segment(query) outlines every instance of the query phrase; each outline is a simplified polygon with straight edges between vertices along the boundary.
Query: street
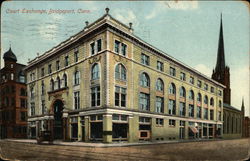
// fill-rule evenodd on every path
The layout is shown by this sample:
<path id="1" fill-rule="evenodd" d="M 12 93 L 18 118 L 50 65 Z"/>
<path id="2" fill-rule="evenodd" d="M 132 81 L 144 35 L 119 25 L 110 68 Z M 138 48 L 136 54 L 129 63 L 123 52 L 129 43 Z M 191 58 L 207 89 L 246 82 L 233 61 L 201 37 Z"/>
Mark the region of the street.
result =
<path id="1" fill-rule="evenodd" d="M 84 147 L 56 145 L 40 145 L 27 143 L 23 143 L 3 140 L 0 140 L 1 154 L 1 158 L 7 158 L 11 160 L 56 160 L 108 160 L 106 161 L 113 160 L 117 161 L 120 160 L 162 160 L 228 160 L 243 160 L 247 158 L 249 149 L 249 139 L 238 139 L 236 140 L 203 141 L 197 142 L 174 143 L 145 145 L 121 147 Z"/>

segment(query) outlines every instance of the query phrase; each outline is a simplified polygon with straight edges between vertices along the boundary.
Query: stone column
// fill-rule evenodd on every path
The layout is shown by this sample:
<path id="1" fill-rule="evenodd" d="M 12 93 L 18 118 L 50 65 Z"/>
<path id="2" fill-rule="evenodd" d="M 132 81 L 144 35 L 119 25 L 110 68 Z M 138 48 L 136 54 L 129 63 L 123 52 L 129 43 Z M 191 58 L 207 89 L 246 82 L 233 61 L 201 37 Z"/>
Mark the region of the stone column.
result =
<path id="1" fill-rule="evenodd" d="M 82 139 L 82 131 L 81 118 L 82 117 L 78 116 L 78 124 L 77 122 L 78 126 L 78 141 L 81 141 Z"/>
<path id="2" fill-rule="evenodd" d="M 188 134 L 189 136 L 188 130 L 189 132 L 189 125 L 188 121 L 185 121 L 185 137 L 183 138 L 188 139 L 189 139 Z"/>
<path id="3" fill-rule="evenodd" d="M 112 115 L 110 114 L 104 114 L 103 117 L 103 142 L 107 143 L 111 143 L 112 141 Z"/>
<path id="4" fill-rule="evenodd" d="M 128 127 L 129 125 L 128 132 L 128 142 L 138 142 L 139 138 L 138 139 L 139 131 L 139 121 L 138 117 L 129 116 L 128 121 Z"/>
<path id="5" fill-rule="evenodd" d="M 85 136 L 84 136 L 85 138 L 85 142 L 88 142 L 90 139 L 90 127 L 89 116 L 85 116 L 84 119 L 85 124 L 84 129 L 85 127 L 84 133 L 85 131 Z"/>

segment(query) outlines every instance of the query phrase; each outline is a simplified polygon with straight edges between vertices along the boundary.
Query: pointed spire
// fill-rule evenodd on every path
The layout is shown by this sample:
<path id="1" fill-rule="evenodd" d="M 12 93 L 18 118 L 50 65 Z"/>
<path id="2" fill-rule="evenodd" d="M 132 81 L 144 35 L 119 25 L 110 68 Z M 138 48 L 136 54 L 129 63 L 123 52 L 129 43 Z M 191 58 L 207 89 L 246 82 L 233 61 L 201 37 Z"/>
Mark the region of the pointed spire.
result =
<path id="1" fill-rule="evenodd" d="M 241 107 L 243 110 L 244 106 L 244 96 L 242 99 L 242 105 Z"/>
<path id="2" fill-rule="evenodd" d="M 215 71 L 221 72 L 225 70 L 225 61 L 224 50 L 224 46 L 223 31 L 223 27 L 222 16 L 222 12 L 221 14 L 220 29 L 219 39 L 218 46 L 217 57 L 217 61 Z"/>

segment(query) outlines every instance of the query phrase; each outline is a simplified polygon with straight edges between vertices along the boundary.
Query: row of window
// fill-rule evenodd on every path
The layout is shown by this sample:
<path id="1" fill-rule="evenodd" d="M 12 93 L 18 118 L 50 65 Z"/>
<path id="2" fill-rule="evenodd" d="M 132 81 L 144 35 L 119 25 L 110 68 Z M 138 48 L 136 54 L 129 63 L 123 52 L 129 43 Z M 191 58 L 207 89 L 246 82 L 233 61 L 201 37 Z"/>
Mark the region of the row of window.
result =
<path id="1" fill-rule="evenodd" d="M 148 74 L 144 72 L 140 76 L 140 86 L 148 88 L 150 87 L 150 80 Z M 163 92 L 164 90 L 164 84 L 162 79 L 158 78 L 156 82 L 156 90 L 159 91 Z M 168 90 L 169 89 L 168 93 L 174 95 L 176 94 L 176 87 L 174 83 L 170 83 Z M 186 91 L 184 87 L 182 86 L 179 91 L 180 97 L 186 97 Z M 189 100 L 194 100 L 194 94 L 193 90 L 190 90 L 189 93 Z M 202 96 L 199 92 L 197 95 L 197 102 L 202 102 Z M 206 94 L 204 97 L 204 104 L 208 104 L 208 97 Z M 214 99 L 212 96 L 210 99 L 210 105 L 213 106 L 214 106 Z M 222 105 L 221 99 L 219 102 L 219 107 L 223 106 Z"/>
<path id="2" fill-rule="evenodd" d="M 143 53 L 141 53 L 141 63 L 148 66 L 150 65 L 150 57 L 147 55 Z M 163 62 L 159 61 L 157 61 L 157 68 L 156 66 L 157 70 L 158 70 L 163 72 L 164 70 L 164 66 Z M 172 76 L 176 77 L 176 69 L 174 67 L 170 67 L 169 70 L 169 74 Z M 184 72 L 180 72 L 180 80 L 185 81 L 186 81 L 186 74 Z M 202 86 L 202 82 L 201 80 L 197 80 L 197 85 L 200 89 Z M 190 76 L 189 82 L 192 84 L 196 83 L 194 81 L 194 77 Z M 204 90 L 208 91 L 208 84 L 206 83 L 204 83 Z M 215 92 L 214 87 L 211 86 L 210 88 L 210 92 L 213 93 Z M 218 95 L 222 96 L 222 92 L 220 89 L 218 92 Z"/>
<path id="3" fill-rule="evenodd" d="M 143 111 L 150 111 L 150 95 L 145 93 L 140 92 L 139 95 L 139 109 Z M 164 99 L 161 97 L 156 96 L 155 108 L 155 112 L 160 113 L 164 113 Z M 176 101 L 172 99 L 169 99 L 168 102 L 168 114 L 171 115 L 177 115 L 176 111 Z M 179 101 L 179 116 L 186 116 L 186 104 L 187 103 Z M 189 104 L 188 107 L 188 116 L 190 117 L 194 117 L 194 106 L 193 104 Z M 197 110 L 196 117 L 198 118 L 202 118 L 202 110 L 201 106 L 197 106 Z M 204 110 L 203 115 L 204 113 L 204 119 L 208 119 L 208 109 L 206 108 L 202 109 Z M 214 110 L 212 109 L 210 109 L 210 120 L 214 120 Z M 219 121 L 221 118 L 221 113 L 219 110 L 218 115 Z"/>

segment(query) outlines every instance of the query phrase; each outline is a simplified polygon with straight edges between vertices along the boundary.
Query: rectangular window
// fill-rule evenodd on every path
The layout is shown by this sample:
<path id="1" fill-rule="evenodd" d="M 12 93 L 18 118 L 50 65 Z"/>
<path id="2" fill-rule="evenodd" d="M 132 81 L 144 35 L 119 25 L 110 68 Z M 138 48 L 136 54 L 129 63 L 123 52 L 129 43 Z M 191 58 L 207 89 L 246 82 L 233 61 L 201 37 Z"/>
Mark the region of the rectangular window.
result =
<path id="1" fill-rule="evenodd" d="M 204 111 L 204 119 L 208 119 L 208 109 L 205 108 Z"/>
<path id="2" fill-rule="evenodd" d="M 80 107 L 80 92 L 78 91 L 76 92 L 74 92 L 74 107 L 75 109 L 79 109 Z"/>
<path id="3" fill-rule="evenodd" d="M 163 99 L 162 97 L 156 97 L 156 112 L 159 113 L 163 113 L 164 104 Z"/>
<path id="4" fill-rule="evenodd" d="M 169 126 L 175 126 L 176 124 L 176 120 L 174 120 L 170 119 L 169 122 Z"/>
<path id="5" fill-rule="evenodd" d="M 75 48 L 74 51 L 74 58 L 75 62 L 78 62 L 78 48 Z"/>
<path id="6" fill-rule="evenodd" d="M 22 121 L 26 121 L 26 112 L 20 112 L 20 120 Z"/>
<path id="7" fill-rule="evenodd" d="M 41 68 L 41 77 L 43 77 L 45 75 L 44 68 Z"/>
<path id="8" fill-rule="evenodd" d="M 194 105 L 190 104 L 189 105 L 189 117 L 194 117 Z"/>
<path id="9" fill-rule="evenodd" d="M 186 80 L 186 76 L 185 73 L 181 72 L 180 74 L 180 78 L 183 82 L 184 81 Z"/>
<path id="10" fill-rule="evenodd" d="M 21 97 L 20 102 L 20 107 L 22 108 L 26 108 L 26 99 L 22 99 Z"/>
<path id="11" fill-rule="evenodd" d="M 158 118 L 156 118 L 156 125 L 161 126 L 165 125 L 164 124 L 164 119 Z"/>
<path id="12" fill-rule="evenodd" d="M 139 123 L 145 123 L 150 124 L 151 119 L 147 117 L 139 117 Z"/>
<path id="13" fill-rule="evenodd" d="M 69 57 L 67 56 L 65 56 L 65 66 L 66 68 L 69 64 Z"/>
<path id="14" fill-rule="evenodd" d="M 175 100 L 171 100 L 170 98 L 168 106 L 169 115 L 175 115 L 176 113 L 176 105 Z"/>
<path id="15" fill-rule="evenodd" d="M 220 96 L 222 96 L 222 91 L 220 89 L 218 92 L 219 97 Z"/>
<path id="16" fill-rule="evenodd" d="M 127 45 L 122 43 L 121 44 L 121 54 L 124 56 L 126 56 L 127 50 Z"/>
<path id="17" fill-rule="evenodd" d="M 42 114 L 45 114 L 45 100 L 42 100 L 41 105 L 42 110 Z"/>
<path id="18" fill-rule="evenodd" d="M 219 111 L 218 116 L 218 120 L 221 121 L 222 120 L 221 117 L 221 111 Z"/>
<path id="19" fill-rule="evenodd" d="M 115 52 L 118 53 L 120 52 L 120 42 L 116 40 L 115 41 Z"/>
<path id="20" fill-rule="evenodd" d="M 210 110 L 210 120 L 214 120 L 214 110 Z"/>
<path id="21" fill-rule="evenodd" d="M 145 65 L 149 65 L 149 56 L 146 55 L 142 53 L 141 56 L 141 63 Z"/>
<path id="22" fill-rule="evenodd" d="M 201 118 L 201 107 L 197 107 L 197 118 Z"/>
<path id="23" fill-rule="evenodd" d="M 35 103 L 31 103 L 31 107 L 30 109 L 31 111 L 30 110 L 31 116 L 35 115 Z"/>
<path id="24" fill-rule="evenodd" d="M 211 93 L 214 93 L 214 87 L 211 87 L 210 90 Z"/>
<path id="25" fill-rule="evenodd" d="M 95 53 L 95 42 L 94 42 L 90 44 L 91 51 L 91 55 L 94 55 Z"/>
<path id="26" fill-rule="evenodd" d="M 100 86 L 95 87 L 91 88 L 91 105 L 92 107 L 96 106 L 100 106 Z"/>
<path id="27" fill-rule="evenodd" d="M 185 109 L 185 103 L 184 102 L 181 102 L 179 103 L 180 109 L 179 113 L 180 111 L 180 116 L 185 116 L 185 111 L 186 107 Z"/>
<path id="28" fill-rule="evenodd" d="M 48 74 L 52 73 L 52 65 L 50 63 L 48 66 Z"/>
<path id="29" fill-rule="evenodd" d="M 165 70 L 162 68 L 164 68 L 163 63 L 159 61 L 157 61 L 157 70 L 161 71 Z"/>
<path id="30" fill-rule="evenodd" d="M 59 70 L 60 68 L 60 61 L 58 61 L 60 60 L 56 61 L 56 70 Z"/>
<path id="31" fill-rule="evenodd" d="M 141 110 L 149 111 L 150 109 L 150 95 L 145 93 L 140 93 L 139 99 L 140 109 Z"/>
<path id="32" fill-rule="evenodd" d="M 98 41 L 97 39 L 97 52 L 100 52 L 102 49 L 102 42 L 100 38 Z"/>
<path id="33" fill-rule="evenodd" d="M 116 86 L 115 89 L 115 106 L 126 107 L 126 88 L 124 88 Z"/>
<path id="34" fill-rule="evenodd" d="M 190 81 L 188 81 L 192 84 L 194 84 L 194 77 L 190 77 Z"/>
<path id="35" fill-rule="evenodd" d="M 208 84 L 205 83 L 204 86 L 204 90 L 208 90 Z"/>
<path id="36" fill-rule="evenodd" d="M 197 81 L 197 85 L 200 89 L 202 85 L 202 82 L 199 80 Z"/>
<path id="37" fill-rule="evenodd" d="M 170 68 L 170 75 L 172 76 L 176 76 L 176 72 L 175 68 L 171 67 Z"/>

